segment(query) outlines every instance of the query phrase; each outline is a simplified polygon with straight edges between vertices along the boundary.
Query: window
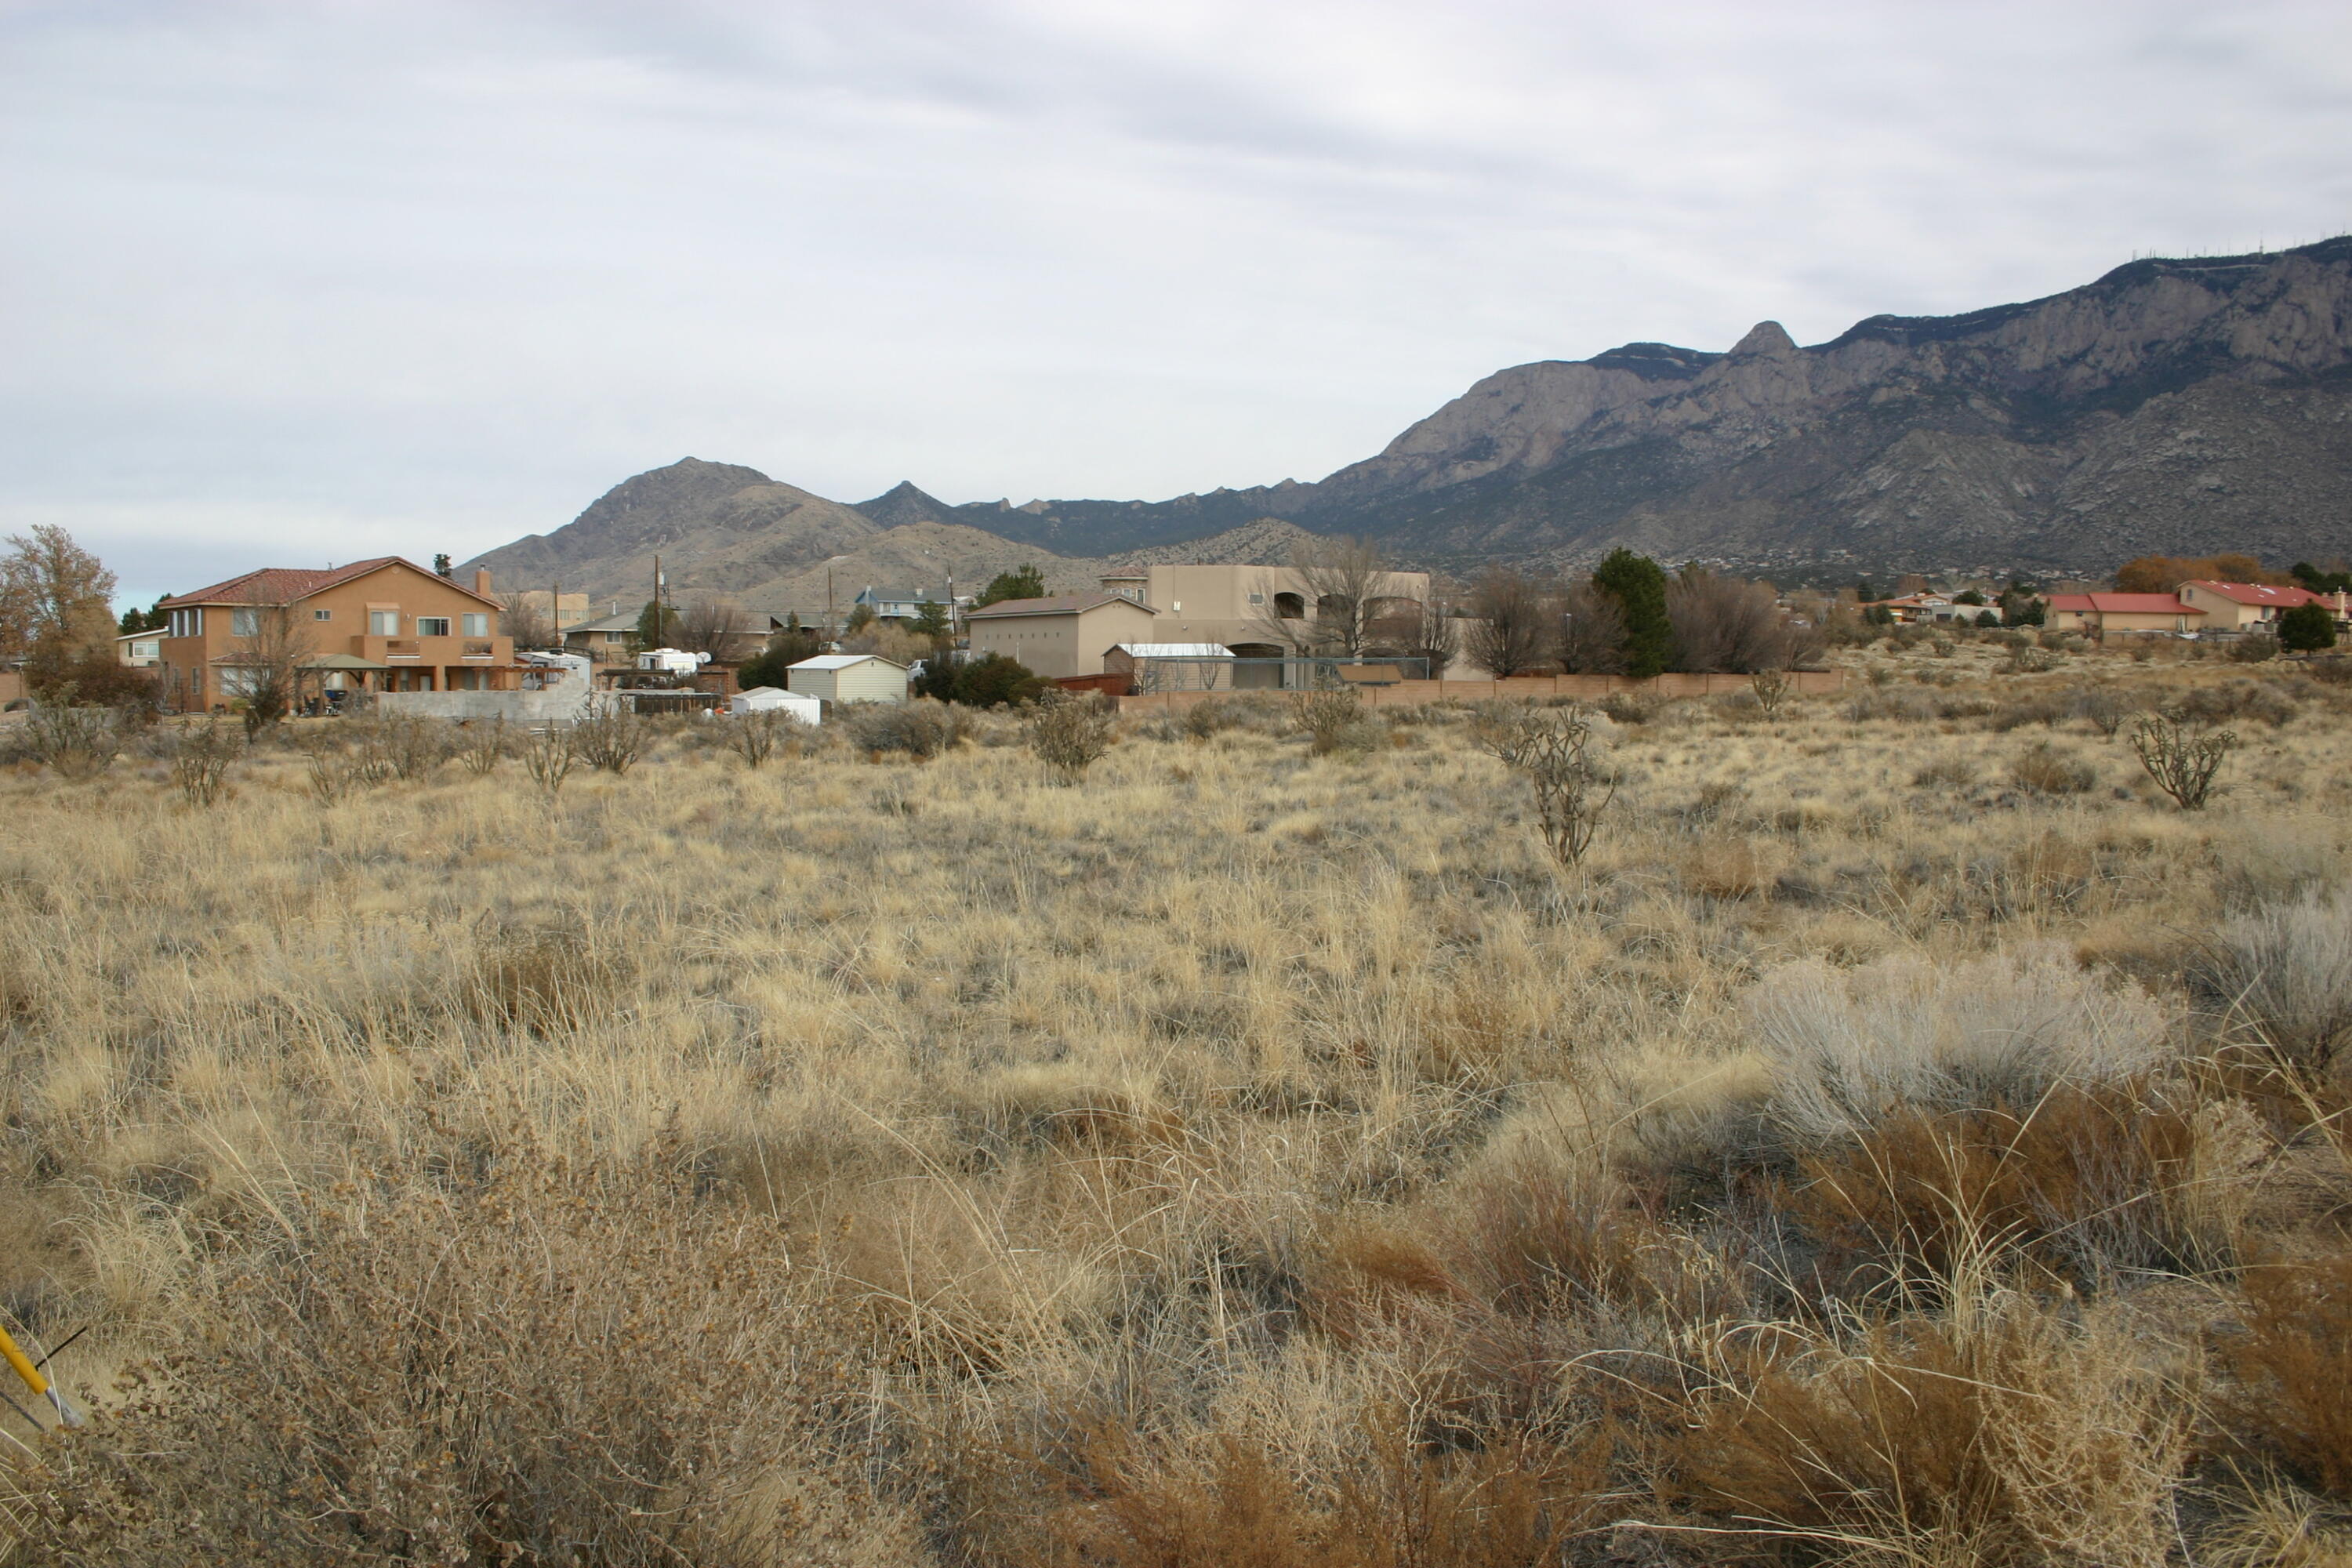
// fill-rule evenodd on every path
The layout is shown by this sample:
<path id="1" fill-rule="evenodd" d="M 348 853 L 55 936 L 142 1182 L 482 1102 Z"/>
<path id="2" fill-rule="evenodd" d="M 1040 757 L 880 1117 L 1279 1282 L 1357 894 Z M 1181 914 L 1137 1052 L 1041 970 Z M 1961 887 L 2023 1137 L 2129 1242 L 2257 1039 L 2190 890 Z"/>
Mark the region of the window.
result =
<path id="1" fill-rule="evenodd" d="M 396 609 L 372 609 L 368 612 L 369 621 L 369 635 L 375 636 L 396 637 L 399 633 L 400 614 Z"/>
<path id="2" fill-rule="evenodd" d="M 1262 606 L 1265 602 L 1265 595 L 1263 592 L 1251 592 L 1248 596 L 1248 602 L 1253 605 Z"/>
<path id="3" fill-rule="evenodd" d="M 416 632 L 419 637 L 446 637 L 451 635 L 451 619 L 445 616 L 417 616 L 416 621 Z"/>
<path id="4" fill-rule="evenodd" d="M 314 621 L 319 622 L 325 622 L 331 619 L 332 610 L 325 609 L 314 609 L 312 613 Z"/>
<path id="5" fill-rule="evenodd" d="M 462 634 L 472 638 L 490 636 L 489 616 L 485 613 L 471 613 L 462 616 Z"/>
<path id="6" fill-rule="evenodd" d="M 173 637 L 200 637 L 203 633 L 203 613 L 201 609 L 176 609 L 170 612 L 169 633 Z"/>
<path id="7" fill-rule="evenodd" d="M 261 628 L 260 611 L 257 608 L 237 608 L 232 610 L 231 622 L 231 632 L 234 637 L 249 637 L 259 636 Z"/>

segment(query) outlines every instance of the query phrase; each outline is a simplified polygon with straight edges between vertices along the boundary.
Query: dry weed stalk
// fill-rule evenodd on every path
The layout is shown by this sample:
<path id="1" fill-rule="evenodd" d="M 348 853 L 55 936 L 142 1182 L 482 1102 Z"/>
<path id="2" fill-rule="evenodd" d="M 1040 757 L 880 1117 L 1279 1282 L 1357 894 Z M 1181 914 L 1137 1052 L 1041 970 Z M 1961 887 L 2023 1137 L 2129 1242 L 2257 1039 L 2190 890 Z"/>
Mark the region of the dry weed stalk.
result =
<path id="1" fill-rule="evenodd" d="M 208 807 L 219 800 L 226 787 L 227 771 L 232 762 L 244 751 L 242 737 L 216 719 L 208 718 L 181 729 L 173 758 L 173 784 L 187 805 Z"/>
<path id="2" fill-rule="evenodd" d="M 571 726 L 550 723 L 528 734 L 519 748 L 526 771 L 541 795 L 551 803 L 557 797 L 580 756 Z"/>

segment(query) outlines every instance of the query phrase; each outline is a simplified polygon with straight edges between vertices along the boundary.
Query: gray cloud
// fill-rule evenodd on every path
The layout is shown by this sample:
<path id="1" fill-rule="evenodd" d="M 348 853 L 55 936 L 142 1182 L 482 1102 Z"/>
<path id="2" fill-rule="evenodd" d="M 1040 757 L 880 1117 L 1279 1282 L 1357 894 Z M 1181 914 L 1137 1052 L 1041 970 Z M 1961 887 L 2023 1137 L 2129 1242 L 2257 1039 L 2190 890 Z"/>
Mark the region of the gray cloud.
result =
<path id="1" fill-rule="evenodd" d="M 1765 315 L 1817 342 L 1866 313 L 1952 311 L 2071 287 L 2137 253 L 2232 250 L 2315 238 L 2352 223 L 2352 18 L 2326 5 L 1583 6 L 1204 0 L 1147 7 L 1051 0 L 988 4 L 248 4 L 0 6 L 0 528 L 64 521 L 149 594 L 256 563 L 473 550 L 559 524 L 613 479 L 687 453 L 746 462 L 847 500 L 909 477 L 943 496 L 1147 495 L 1319 474 L 1360 456 L 1488 370 L 1649 337 L 1722 348 Z"/>

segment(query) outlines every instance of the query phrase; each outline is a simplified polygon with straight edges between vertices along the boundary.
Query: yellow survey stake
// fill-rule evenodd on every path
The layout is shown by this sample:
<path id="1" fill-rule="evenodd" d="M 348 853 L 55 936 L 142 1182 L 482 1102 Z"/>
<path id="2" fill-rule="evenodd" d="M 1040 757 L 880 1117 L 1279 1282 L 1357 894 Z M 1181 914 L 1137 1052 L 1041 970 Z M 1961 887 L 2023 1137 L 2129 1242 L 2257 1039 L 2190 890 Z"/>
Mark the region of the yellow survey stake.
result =
<path id="1" fill-rule="evenodd" d="M 80 1418 L 72 1407 L 42 1374 L 4 1327 L 0 1327 L 0 1359 L 5 1359 L 36 1396 L 47 1398 L 58 1412 L 62 1421 L 70 1426 L 78 1426 Z"/>

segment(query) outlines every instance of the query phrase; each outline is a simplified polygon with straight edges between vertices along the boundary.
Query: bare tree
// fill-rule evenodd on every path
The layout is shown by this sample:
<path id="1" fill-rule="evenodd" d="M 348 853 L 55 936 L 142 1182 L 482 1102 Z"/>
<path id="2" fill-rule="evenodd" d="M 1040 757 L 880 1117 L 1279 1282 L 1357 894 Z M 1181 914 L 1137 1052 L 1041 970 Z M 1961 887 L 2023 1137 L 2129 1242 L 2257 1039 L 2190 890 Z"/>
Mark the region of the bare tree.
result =
<path id="1" fill-rule="evenodd" d="M 1362 539 L 1342 537 L 1300 542 L 1287 574 L 1261 577 L 1256 591 L 1261 603 L 1250 626 L 1252 635 L 1291 647 L 1300 652 L 1318 651 L 1349 658 L 1360 657 L 1377 639 L 1376 626 L 1399 614 L 1384 557 L 1377 545 Z"/>
<path id="2" fill-rule="evenodd" d="M 1387 601 L 1387 607 L 1374 623 L 1371 638 L 1377 645 L 1423 661 L 1428 678 L 1440 678 L 1460 650 L 1461 621 L 1433 591 L 1427 601 Z"/>
<path id="3" fill-rule="evenodd" d="M 1469 604 L 1470 620 L 1462 640 L 1469 659 L 1500 679 L 1533 670 L 1550 654 L 1556 607 L 1544 585 L 1524 573 L 1496 566 L 1483 574 L 1474 586 Z"/>
<path id="4" fill-rule="evenodd" d="M 315 651 L 306 623 L 298 620 L 289 605 L 251 605 L 233 608 L 230 668 L 234 672 L 234 689 L 246 700 L 245 724 L 248 736 L 284 719 L 297 703 L 302 668 Z"/>
<path id="5" fill-rule="evenodd" d="M 508 591 L 498 595 L 501 608 L 499 625 L 501 633 L 510 638 L 518 650 L 541 650 L 557 648 L 560 643 L 553 618 L 530 593 L 520 591 Z"/>
<path id="6" fill-rule="evenodd" d="M 1758 670 L 1785 668 L 1790 661 L 1791 632 L 1778 605 L 1776 591 L 1768 584 L 1727 577 L 1701 567 L 1687 566 L 1667 582 L 1666 606 L 1676 643 L 1675 668 L 1688 671 L 1751 673 Z"/>
<path id="7" fill-rule="evenodd" d="M 714 661 L 735 664 L 757 648 L 762 634 L 755 628 L 753 617 L 734 601 L 706 595 L 691 601 L 679 619 L 675 635 L 680 650 L 708 654 Z"/>
<path id="8" fill-rule="evenodd" d="M 1578 674 L 1622 674 L 1626 668 L 1626 628 L 1622 605 L 1614 596 L 1595 587 L 1588 577 L 1572 584 L 1562 596 L 1562 612 L 1558 629 L 1558 656 L 1564 670 Z"/>

